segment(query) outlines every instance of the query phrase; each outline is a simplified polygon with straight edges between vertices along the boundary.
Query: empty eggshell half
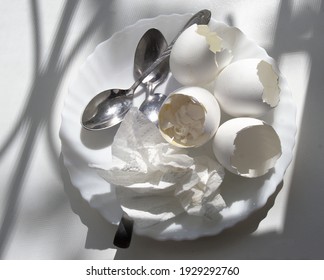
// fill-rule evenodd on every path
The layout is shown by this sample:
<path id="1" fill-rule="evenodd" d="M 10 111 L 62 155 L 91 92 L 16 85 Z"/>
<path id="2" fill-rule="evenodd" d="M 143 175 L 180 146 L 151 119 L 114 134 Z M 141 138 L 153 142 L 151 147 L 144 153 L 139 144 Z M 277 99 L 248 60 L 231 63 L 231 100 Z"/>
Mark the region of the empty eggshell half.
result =
<path id="1" fill-rule="evenodd" d="M 220 108 L 218 102 L 211 92 L 203 88 L 197 87 L 183 87 L 170 94 L 161 107 L 158 118 L 159 120 L 159 128 L 162 135 L 169 143 L 182 148 L 197 147 L 203 145 L 213 137 L 220 123 Z"/>
<path id="2" fill-rule="evenodd" d="M 272 126 L 260 120 L 252 118 L 243 117 L 241 118 L 234 118 L 222 124 L 219 128 L 213 140 L 213 150 L 217 159 L 226 169 L 235 174 L 250 178 L 258 177 L 264 175 L 272 168 L 273 168 L 277 160 L 281 155 L 281 145 L 279 137 Z"/>
<path id="3" fill-rule="evenodd" d="M 211 31 L 207 25 L 200 25 L 194 24 L 188 28 L 179 36 L 172 49 L 170 56 L 170 69 L 173 76 L 178 82 L 186 86 L 206 85 L 214 80 L 218 72 L 230 62 L 232 58 L 231 51 L 224 47 L 223 40 L 218 36 L 216 32 Z"/>
<path id="4" fill-rule="evenodd" d="M 223 111 L 232 116 L 237 117 L 257 117 L 265 114 L 279 103 L 280 88 L 278 82 L 279 76 L 275 71 L 273 65 L 264 60 L 258 59 L 242 59 L 244 60 L 239 60 L 229 65 L 219 74 L 215 84 L 215 89 L 214 93 Z"/>

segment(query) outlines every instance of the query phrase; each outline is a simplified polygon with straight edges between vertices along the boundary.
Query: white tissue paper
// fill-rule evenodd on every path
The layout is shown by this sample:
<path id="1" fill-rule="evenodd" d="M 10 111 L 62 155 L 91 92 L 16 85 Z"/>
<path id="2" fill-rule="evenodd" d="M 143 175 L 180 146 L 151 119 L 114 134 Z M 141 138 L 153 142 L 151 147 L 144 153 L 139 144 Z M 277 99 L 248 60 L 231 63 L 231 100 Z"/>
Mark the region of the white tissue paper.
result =
<path id="1" fill-rule="evenodd" d="M 219 211 L 227 207 L 218 189 L 224 177 L 224 169 L 218 162 L 206 156 L 199 156 L 193 157 L 187 154 L 187 149 L 178 148 L 166 142 L 161 135 L 157 127 L 151 122 L 136 108 L 131 108 L 125 117 L 116 134 L 111 148 L 112 156 L 112 161 L 105 166 L 92 165 L 105 180 L 116 187 L 116 194 L 122 208 L 134 221 L 135 227 L 146 228 L 170 219 L 185 212 L 190 215 L 203 216 L 210 219 L 217 218 Z"/>

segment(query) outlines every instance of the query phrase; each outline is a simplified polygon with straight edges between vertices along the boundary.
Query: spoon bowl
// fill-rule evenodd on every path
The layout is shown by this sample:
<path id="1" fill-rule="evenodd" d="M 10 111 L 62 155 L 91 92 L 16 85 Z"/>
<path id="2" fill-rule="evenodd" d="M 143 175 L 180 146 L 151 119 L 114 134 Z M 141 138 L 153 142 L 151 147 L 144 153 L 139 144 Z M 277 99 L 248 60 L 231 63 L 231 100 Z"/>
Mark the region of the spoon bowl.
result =
<path id="1" fill-rule="evenodd" d="M 145 70 L 151 66 L 154 62 L 168 46 L 167 42 L 162 34 L 159 30 L 152 28 L 147 31 L 143 36 L 139 42 L 136 49 L 135 53 L 134 62 L 134 74 L 135 78 L 139 78 Z M 147 87 L 148 91 L 146 98 L 139 108 L 140 111 L 145 114 L 148 119 L 157 125 L 158 121 L 158 113 L 162 104 L 166 98 L 165 94 L 157 93 L 153 94 L 156 87 L 163 82 L 167 78 L 169 71 L 169 59 L 165 59 L 142 83 Z"/>
<path id="2" fill-rule="evenodd" d="M 95 96 L 88 104 L 83 113 L 81 121 L 83 126 L 84 127 L 89 130 L 99 130 L 107 128 L 115 125 L 122 121 L 124 117 L 129 110 L 132 105 L 133 101 L 133 95 L 134 93 L 132 89 L 125 90 L 121 89 L 111 89 L 102 92 Z"/>
<path id="3" fill-rule="evenodd" d="M 149 95 L 147 99 L 142 103 L 139 109 L 147 118 L 157 126 L 158 126 L 158 117 L 159 111 L 163 103 L 166 99 L 167 97 L 168 96 L 162 93 L 155 93 L 150 95 Z"/>
<path id="4" fill-rule="evenodd" d="M 161 32 L 155 28 L 151 28 L 142 36 L 138 44 L 135 52 L 134 61 L 134 75 L 135 79 L 140 78 L 144 71 L 149 68 L 158 57 L 167 49 L 168 45 L 166 40 Z M 169 66 L 168 59 L 166 59 L 145 78 L 142 83 L 148 87 L 149 91 L 152 90 L 159 84 L 165 80 L 168 74 L 169 70 Z"/>

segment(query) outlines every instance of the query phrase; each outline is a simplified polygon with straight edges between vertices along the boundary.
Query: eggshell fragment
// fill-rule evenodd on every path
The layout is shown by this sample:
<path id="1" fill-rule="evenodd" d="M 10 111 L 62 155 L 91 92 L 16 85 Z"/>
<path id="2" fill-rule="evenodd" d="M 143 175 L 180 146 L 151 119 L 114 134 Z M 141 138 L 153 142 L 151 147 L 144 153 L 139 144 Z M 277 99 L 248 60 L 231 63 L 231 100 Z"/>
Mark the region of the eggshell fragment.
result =
<path id="1" fill-rule="evenodd" d="M 219 75 L 216 80 L 214 93 L 223 111 L 232 116 L 237 117 L 257 117 L 265 114 L 279 103 L 279 98 L 280 90 L 278 82 L 279 76 L 275 71 L 273 66 L 269 63 L 263 60 L 257 59 L 242 59 L 244 60 L 239 60 L 227 66 Z"/>
<path id="2" fill-rule="evenodd" d="M 220 108 L 217 101 L 213 95 L 205 89 L 198 87 L 183 87 L 171 93 L 161 107 L 158 118 L 159 118 L 159 128 L 162 135 L 169 143 L 182 148 L 197 147 L 203 145 L 213 137 L 220 123 Z"/>
<path id="3" fill-rule="evenodd" d="M 223 47 L 223 42 L 216 32 L 211 31 L 207 25 L 200 25 L 194 24 L 187 29 L 179 36 L 172 49 L 170 56 L 170 69 L 173 76 L 179 83 L 188 86 L 208 84 L 214 80 L 218 72 L 229 63 L 232 58 L 230 51 Z"/>
<path id="4" fill-rule="evenodd" d="M 213 150 L 217 159 L 226 169 L 235 174 L 250 178 L 258 177 L 267 173 L 270 169 L 274 167 L 277 160 L 281 155 L 281 145 L 279 137 L 273 127 L 260 120 L 252 118 L 234 118 L 222 124 L 219 128 L 213 140 Z"/>

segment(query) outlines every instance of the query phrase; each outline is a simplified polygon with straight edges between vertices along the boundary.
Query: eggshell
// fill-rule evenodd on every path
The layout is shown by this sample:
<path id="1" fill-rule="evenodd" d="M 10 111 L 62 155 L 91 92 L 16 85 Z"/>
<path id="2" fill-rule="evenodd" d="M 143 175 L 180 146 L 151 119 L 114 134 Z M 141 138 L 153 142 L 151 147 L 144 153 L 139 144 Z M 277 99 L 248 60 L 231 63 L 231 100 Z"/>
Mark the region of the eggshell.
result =
<path id="1" fill-rule="evenodd" d="M 178 82 L 186 86 L 194 86 L 207 84 L 213 81 L 221 67 L 223 67 L 228 64 L 232 57 L 227 52 L 223 52 L 222 39 L 217 36 L 216 32 L 212 32 L 207 25 L 200 25 L 194 24 L 187 29 L 179 36 L 172 49 L 170 56 L 170 69 L 173 76 Z M 219 55 L 219 62 L 216 60 Z"/>
<path id="2" fill-rule="evenodd" d="M 264 115 L 277 105 L 279 101 L 279 97 L 280 89 L 278 83 L 279 76 L 275 71 L 273 66 L 269 63 L 263 60 L 257 59 L 243 59 L 232 63 L 223 69 L 223 70 L 218 76 L 216 81 L 214 94 L 217 99 L 218 100 L 222 110 L 231 116 L 238 117 L 256 117 Z"/>
<path id="3" fill-rule="evenodd" d="M 213 151 L 218 161 L 229 171 L 235 174 L 250 178 L 262 176 L 267 173 L 270 169 L 274 167 L 277 160 L 281 155 L 281 146 L 279 137 L 273 127 L 258 119 L 242 117 L 244 118 L 234 118 L 222 124 L 219 128 L 213 140 Z"/>
<path id="4" fill-rule="evenodd" d="M 220 108 L 217 101 L 211 92 L 203 88 L 197 87 L 183 87 L 170 94 L 161 107 L 158 118 L 159 118 L 159 128 L 162 135 L 169 143 L 182 148 L 197 147 L 203 145 L 213 137 L 220 123 Z"/>

